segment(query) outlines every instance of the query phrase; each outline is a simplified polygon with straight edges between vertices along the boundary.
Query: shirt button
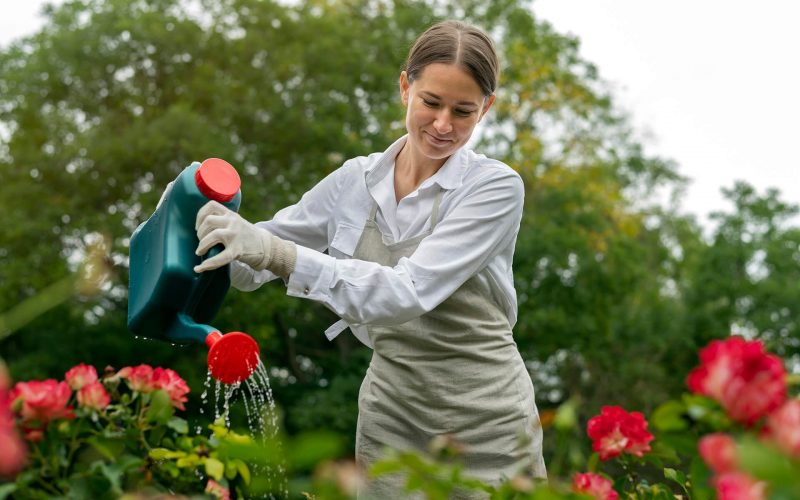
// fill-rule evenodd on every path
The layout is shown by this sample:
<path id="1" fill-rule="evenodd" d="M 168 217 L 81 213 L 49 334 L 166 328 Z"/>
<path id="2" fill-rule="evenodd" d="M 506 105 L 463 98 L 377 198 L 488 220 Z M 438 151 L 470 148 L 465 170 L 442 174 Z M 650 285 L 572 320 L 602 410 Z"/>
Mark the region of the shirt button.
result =
<path id="1" fill-rule="evenodd" d="M 305 287 L 303 291 L 303 292 L 305 295 L 309 295 L 310 291 L 311 290 L 307 287 Z"/>

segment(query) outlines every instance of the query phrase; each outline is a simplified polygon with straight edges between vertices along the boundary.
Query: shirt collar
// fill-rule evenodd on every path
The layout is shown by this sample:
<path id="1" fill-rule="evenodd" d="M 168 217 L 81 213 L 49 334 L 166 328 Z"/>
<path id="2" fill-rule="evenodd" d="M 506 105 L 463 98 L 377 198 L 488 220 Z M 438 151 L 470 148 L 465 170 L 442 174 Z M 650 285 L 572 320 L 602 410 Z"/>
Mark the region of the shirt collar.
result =
<path id="1" fill-rule="evenodd" d="M 433 176 L 422 184 L 429 184 L 429 181 L 437 184 L 443 189 L 454 189 L 461 186 L 468 162 L 468 155 L 465 147 L 461 147 L 453 153 Z M 395 159 L 407 141 L 408 135 L 406 134 L 389 146 L 372 165 L 367 167 L 365 174 L 366 185 L 371 188 L 381 181 L 394 165 Z"/>

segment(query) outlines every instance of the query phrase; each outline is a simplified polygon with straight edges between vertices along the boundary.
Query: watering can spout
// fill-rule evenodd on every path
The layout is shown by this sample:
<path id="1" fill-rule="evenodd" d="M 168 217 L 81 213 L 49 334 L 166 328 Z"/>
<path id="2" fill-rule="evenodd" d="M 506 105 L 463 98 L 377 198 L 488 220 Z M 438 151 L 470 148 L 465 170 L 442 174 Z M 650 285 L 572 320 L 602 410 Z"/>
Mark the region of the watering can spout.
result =
<path id="1" fill-rule="evenodd" d="M 211 374 L 214 378 L 224 383 L 229 384 L 240 382 L 250 377 L 257 367 L 259 362 L 259 352 L 258 345 L 252 337 L 242 332 L 230 332 L 223 335 L 218 330 L 208 334 L 204 340 L 209 349 L 208 356 L 208 363 Z"/>
<path id="2" fill-rule="evenodd" d="M 231 332 L 224 335 L 214 327 L 195 322 L 188 314 L 178 312 L 168 331 L 168 337 L 173 340 L 182 341 L 204 342 L 209 350 L 207 359 L 211 375 L 216 379 L 224 383 L 229 384 L 240 382 L 248 378 L 255 370 L 259 361 L 259 347 L 252 337 L 242 332 Z"/>

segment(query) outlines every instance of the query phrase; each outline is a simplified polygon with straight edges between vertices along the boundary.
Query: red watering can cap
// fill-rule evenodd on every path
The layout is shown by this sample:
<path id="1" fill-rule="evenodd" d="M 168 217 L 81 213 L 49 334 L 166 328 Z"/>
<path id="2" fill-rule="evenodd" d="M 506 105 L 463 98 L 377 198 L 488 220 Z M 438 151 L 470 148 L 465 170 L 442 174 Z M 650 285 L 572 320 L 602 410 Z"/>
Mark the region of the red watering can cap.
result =
<path id="1" fill-rule="evenodd" d="M 234 167 L 224 160 L 216 158 L 209 158 L 202 162 L 195 174 L 195 181 L 198 188 L 207 198 L 223 203 L 231 200 L 239 190 L 241 185 L 240 177 Z"/>
<path id="2" fill-rule="evenodd" d="M 243 332 L 231 332 L 224 335 L 218 332 L 213 332 L 206 337 L 205 343 L 209 347 L 208 358 L 208 363 L 211 374 L 215 379 L 227 384 L 231 384 L 245 380 L 255 371 L 259 362 L 259 347 L 253 338 Z"/>

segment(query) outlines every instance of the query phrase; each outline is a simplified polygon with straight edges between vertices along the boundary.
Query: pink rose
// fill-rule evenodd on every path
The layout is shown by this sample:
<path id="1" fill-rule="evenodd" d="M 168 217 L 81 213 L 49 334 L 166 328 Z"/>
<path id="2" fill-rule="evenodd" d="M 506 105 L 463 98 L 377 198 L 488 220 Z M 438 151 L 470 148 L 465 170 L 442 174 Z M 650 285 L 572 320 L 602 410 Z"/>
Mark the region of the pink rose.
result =
<path id="1" fill-rule="evenodd" d="M 706 464 L 717 474 L 723 474 L 736 471 L 737 467 L 736 444 L 734 440 L 729 435 L 722 433 L 713 433 L 705 436 L 701 438 L 698 444 L 699 452 Z"/>
<path id="2" fill-rule="evenodd" d="M 74 418 L 71 407 L 67 406 L 71 393 L 69 385 L 65 382 L 59 382 L 53 379 L 41 381 L 17 382 L 11 394 L 12 405 L 21 404 L 19 411 L 24 423 L 38 422 L 43 425 L 52 420 L 63 418 Z"/>
<path id="3" fill-rule="evenodd" d="M 792 457 L 800 459 L 800 400 L 792 399 L 779 408 L 768 416 L 766 426 L 764 430 L 764 437 L 773 442 L 785 452 Z"/>
<path id="4" fill-rule="evenodd" d="M 102 410 L 108 406 L 110 402 L 110 397 L 101 382 L 96 381 L 82 387 L 78 392 L 77 397 L 78 403 L 80 406 L 97 410 Z"/>
<path id="5" fill-rule="evenodd" d="M 186 383 L 175 371 L 158 367 L 154 370 L 153 377 L 156 387 L 166 391 L 169 395 L 173 406 L 181 410 L 185 410 L 184 404 L 189 400 L 186 396 L 190 390 Z"/>
<path id="6" fill-rule="evenodd" d="M 26 460 L 27 452 L 25 445 L 16 430 L 13 414 L 11 410 L 11 397 L 9 389 L 11 382 L 4 364 L 0 361 L 0 444 L 0 478 L 11 478 L 17 474 L 24 466 Z"/>
<path id="7" fill-rule="evenodd" d="M 758 482 L 750 476 L 741 472 L 731 472 L 718 476 L 714 481 L 718 500 L 764 500 L 766 497 L 766 485 L 762 482 Z"/>
<path id="8" fill-rule="evenodd" d="M 599 474 L 589 473 L 575 473 L 573 479 L 572 490 L 577 493 L 581 493 L 593 496 L 596 500 L 617 500 L 618 494 L 612 487 L 612 482 Z"/>
<path id="9" fill-rule="evenodd" d="M 158 388 L 155 383 L 153 375 L 153 369 L 150 365 L 142 364 L 135 367 L 123 367 L 117 374 L 118 377 L 126 379 L 129 387 L 133 390 L 144 393 L 151 392 Z"/>
<path id="10" fill-rule="evenodd" d="M 713 398 L 721 404 L 731 418 L 747 425 L 751 425 L 764 416 L 781 405 L 786 397 L 786 374 L 781 359 L 765 352 L 760 341 L 747 341 L 740 337 L 734 336 L 722 341 L 716 340 L 700 351 L 701 364 L 690 373 L 686 383 L 693 392 Z"/>
<path id="11" fill-rule="evenodd" d="M 26 446 L 16 431 L 13 426 L 13 420 L 10 427 L 6 423 L 0 422 L 0 443 L 4 443 L 0 447 L 0 477 L 10 478 L 16 475 L 24 467 L 27 455 Z M 0 419 L 5 419 L 1 415 Z"/>
<path id="12" fill-rule="evenodd" d="M 601 414 L 593 417 L 589 421 L 587 427 L 587 433 L 592 440 L 593 450 L 598 453 L 601 460 L 607 460 L 615 457 L 624 452 L 640 457 L 651 450 L 649 444 L 655 437 L 647 431 L 648 423 L 640 412 L 628 412 L 618 406 L 604 406 L 601 410 Z"/>
<path id="13" fill-rule="evenodd" d="M 218 500 L 230 500 L 230 494 L 229 490 L 218 483 L 212 479 L 209 479 L 206 487 L 205 492 L 208 493 Z"/>
<path id="14" fill-rule="evenodd" d="M 75 366 L 66 372 L 65 376 L 65 380 L 72 389 L 76 391 L 81 389 L 81 388 L 98 380 L 96 369 L 92 366 L 81 363 Z"/>

